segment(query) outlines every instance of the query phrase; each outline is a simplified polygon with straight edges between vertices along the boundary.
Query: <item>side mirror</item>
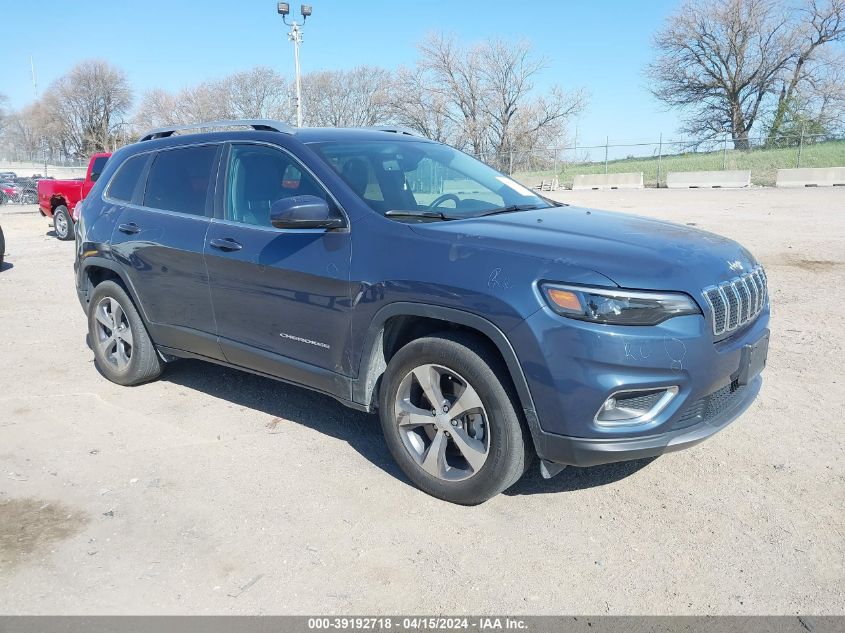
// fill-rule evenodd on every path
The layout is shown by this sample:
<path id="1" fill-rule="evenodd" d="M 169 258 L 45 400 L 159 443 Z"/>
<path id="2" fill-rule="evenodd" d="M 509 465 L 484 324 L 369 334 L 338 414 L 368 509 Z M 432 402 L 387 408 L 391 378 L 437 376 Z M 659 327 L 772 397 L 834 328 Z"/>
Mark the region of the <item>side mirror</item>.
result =
<path id="1" fill-rule="evenodd" d="M 344 226 L 344 221 L 342 217 L 332 211 L 326 201 L 316 196 L 307 195 L 284 198 L 276 201 L 271 205 L 270 214 L 270 220 L 273 227 L 285 229 L 326 228 L 324 229 L 340 228 Z"/>

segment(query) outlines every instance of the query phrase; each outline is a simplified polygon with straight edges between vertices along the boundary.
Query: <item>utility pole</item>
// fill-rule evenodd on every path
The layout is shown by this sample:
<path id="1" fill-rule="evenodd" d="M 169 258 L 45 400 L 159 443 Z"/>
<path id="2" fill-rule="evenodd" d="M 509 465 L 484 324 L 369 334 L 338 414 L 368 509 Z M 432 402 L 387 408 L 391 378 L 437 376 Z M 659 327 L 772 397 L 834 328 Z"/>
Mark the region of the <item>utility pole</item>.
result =
<path id="1" fill-rule="evenodd" d="M 301 10 L 302 22 L 300 23 L 294 21 L 288 22 L 287 17 L 290 13 L 290 8 L 289 3 L 279 2 L 277 5 L 277 11 L 282 17 L 285 24 L 291 28 L 288 34 L 289 41 L 293 41 L 294 47 L 295 75 L 296 103 L 296 112 L 297 126 L 302 127 L 303 123 L 302 110 L 300 61 L 299 54 L 299 48 L 302 42 L 302 27 L 307 18 L 312 14 L 312 9 L 310 5 L 301 4 Z"/>
<path id="2" fill-rule="evenodd" d="M 658 156 L 657 169 L 657 183 L 656 185 L 658 189 L 660 186 L 661 173 L 662 151 L 662 144 L 663 146 L 662 137 L 662 131 L 659 138 Z"/>
<path id="3" fill-rule="evenodd" d="M 801 157 L 803 146 L 804 135 L 805 129 L 805 123 L 802 122 L 800 135 L 796 168 L 800 168 L 801 161 Z"/>
<path id="4" fill-rule="evenodd" d="M 37 78 L 35 69 L 33 56 L 30 54 L 31 74 L 34 96 L 36 102 L 38 99 L 38 95 Z M 46 138 L 42 138 L 40 142 L 42 153 L 44 171 L 43 175 L 47 177 L 47 159 Z"/>
<path id="5" fill-rule="evenodd" d="M 35 100 L 39 99 L 38 98 L 38 92 L 36 75 L 33 56 L 31 54 L 30 58 L 31 66 L 31 75 L 34 93 Z"/>

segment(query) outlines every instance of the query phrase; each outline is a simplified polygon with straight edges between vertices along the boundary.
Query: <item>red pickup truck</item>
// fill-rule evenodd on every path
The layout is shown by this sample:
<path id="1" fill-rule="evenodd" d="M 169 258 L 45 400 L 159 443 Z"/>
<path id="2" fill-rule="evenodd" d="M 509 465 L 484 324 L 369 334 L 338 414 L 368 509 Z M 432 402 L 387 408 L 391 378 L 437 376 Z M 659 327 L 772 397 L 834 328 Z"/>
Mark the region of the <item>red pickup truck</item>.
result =
<path id="1" fill-rule="evenodd" d="M 78 217 L 75 211 L 79 202 L 87 195 L 102 172 L 111 153 L 96 153 L 90 159 L 85 179 L 55 180 L 39 180 L 37 185 L 39 209 L 43 216 L 52 218 L 56 235 L 61 240 L 72 240 L 74 236 L 74 224 Z"/>

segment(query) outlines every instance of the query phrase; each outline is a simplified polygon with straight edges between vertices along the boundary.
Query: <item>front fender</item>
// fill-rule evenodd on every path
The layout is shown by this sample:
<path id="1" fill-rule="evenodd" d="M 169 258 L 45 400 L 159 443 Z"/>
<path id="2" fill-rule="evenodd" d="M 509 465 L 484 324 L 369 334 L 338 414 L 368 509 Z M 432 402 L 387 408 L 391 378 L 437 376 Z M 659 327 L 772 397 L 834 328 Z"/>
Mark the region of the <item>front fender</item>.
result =
<path id="1" fill-rule="evenodd" d="M 449 323 L 455 323 L 477 331 L 488 339 L 498 350 L 504 360 L 520 400 L 520 406 L 524 410 L 530 426 L 534 417 L 534 405 L 522 367 L 510 342 L 504 333 L 494 324 L 485 318 L 473 313 L 448 307 L 412 302 L 394 302 L 383 307 L 376 313 L 367 332 L 356 378 L 352 382 L 352 395 L 353 401 L 369 409 L 372 404 L 372 398 L 378 379 L 386 368 L 383 352 L 383 337 L 385 325 L 389 319 L 398 316 L 416 316 L 440 320 Z"/>

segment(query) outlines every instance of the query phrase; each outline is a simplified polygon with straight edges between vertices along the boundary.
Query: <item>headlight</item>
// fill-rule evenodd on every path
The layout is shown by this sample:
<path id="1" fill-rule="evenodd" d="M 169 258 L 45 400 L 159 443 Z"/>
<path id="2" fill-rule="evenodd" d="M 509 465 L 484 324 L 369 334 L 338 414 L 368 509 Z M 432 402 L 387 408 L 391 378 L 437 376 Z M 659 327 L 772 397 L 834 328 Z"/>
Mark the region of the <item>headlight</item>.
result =
<path id="1" fill-rule="evenodd" d="M 625 325 L 654 325 L 676 316 L 702 313 L 697 304 L 686 294 L 617 289 L 591 288 L 553 284 L 543 284 L 541 288 L 549 305 L 554 311 L 563 316 L 598 323 Z"/>

